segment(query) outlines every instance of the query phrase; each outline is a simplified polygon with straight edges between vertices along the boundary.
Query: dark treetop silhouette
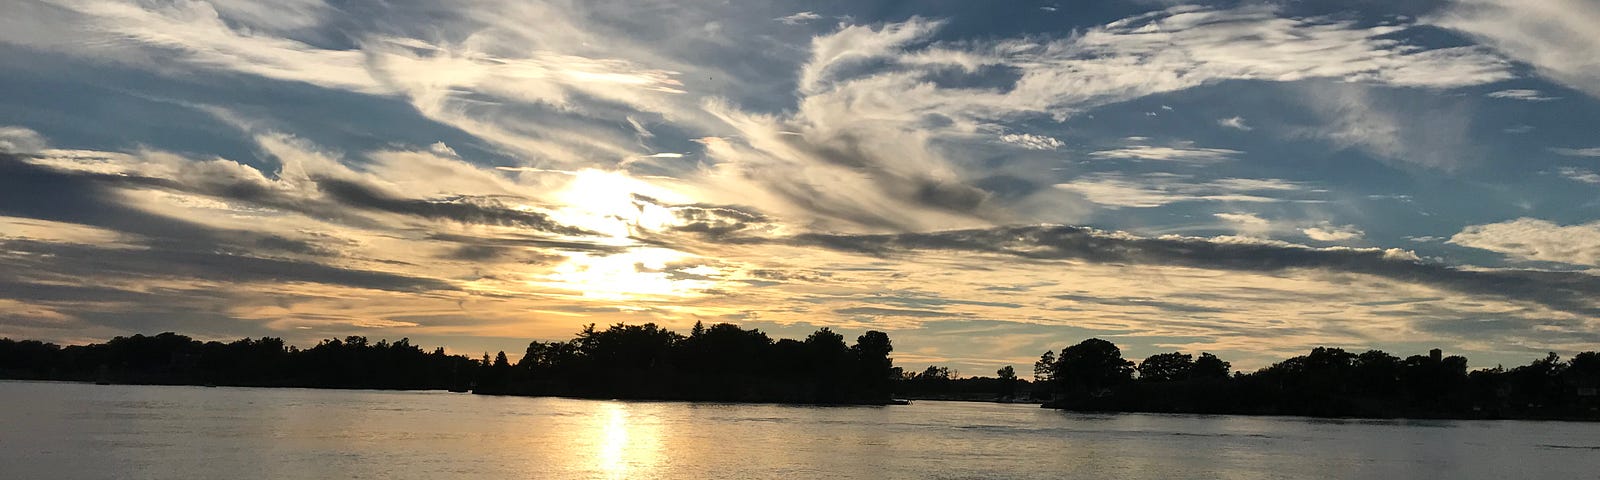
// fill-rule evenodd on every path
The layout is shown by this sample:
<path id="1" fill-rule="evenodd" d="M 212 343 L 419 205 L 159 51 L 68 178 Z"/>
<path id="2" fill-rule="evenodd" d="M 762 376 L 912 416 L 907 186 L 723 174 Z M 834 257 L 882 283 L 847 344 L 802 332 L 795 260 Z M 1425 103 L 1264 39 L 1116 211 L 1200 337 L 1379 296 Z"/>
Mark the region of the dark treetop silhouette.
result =
<path id="1" fill-rule="evenodd" d="M 105 343 L 63 347 L 35 341 L 0 340 L 0 377 L 18 379 L 65 380 L 147 384 L 396 389 L 442 389 L 467 387 L 480 368 L 480 362 L 458 355 L 446 355 L 441 347 L 429 353 L 405 339 L 372 343 L 360 336 L 326 340 L 309 349 L 298 349 L 277 338 L 243 339 L 229 343 L 197 341 L 171 332 L 152 336 L 117 337 Z"/>
<path id="2" fill-rule="evenodd" d="M 1446 356 L 1439 350 L 1402 359 L 1376 349 L 1357 354 L 1337 348 L 1317 347 L 1307 355 L 1291 358 L 1252 373 L 1228 375 L 1229 364 L 1205 352 L 1198 359 L 1178 352 L 1152 355 L 1137 366 L 1121 357 L 1120 349 L 1105 340 L 1091 339 L 1062 350 L 1059 356 L 1047 351 L 1036 370 L 1054 399 L 1045 406 L 1072 410 L 1296 415 L 1349 417 L 1472 418 L 1547 418 L 1600 420 L 1600 354 L 1583 351 L 1564 363 L 1553 353 L 1526 366 L 1507 369 L 1499 367 L 1468 372 L 1466 357 Z"/>
<path id="3" fill-rule="evenodd" d="M 572 340 L 561 342 L 531 342 L 523 359 L 515 364 L 491 366 L 478 385 L 477 393 L 525 395 L 556 395 L 589 397 L 807 403 L 885 403 L 889 401 L 892 347 L 887 334 L 870 330 L 856 339 L 856 344 L 847 346 L 842 335 L 822 327 L 802 341 L 783 339 L 775 342 L 762 332 L 724 323 L 706 327 L 698 323 L 687 337 L 651 324 L 635 325 L 618 324 L 599 331 L 589 324 Z"/>
<path id="4" fill-rule="evenodd" d="M 1359 354 L 1325 346 L 1251 373 L 1230 373 L 1230 364 L 1210 354 L 1161 353 L 1134 364 L 1111 342 L 1094 338 L 1043 356 L 1034 366 L 1032 382 L 1018 378 L 1012 366 L 1001 368 L 994 377 L 967 377 L 935 365 L 913 374 L 893 365 L 889 336 L 870 330 L 847 346 L 843 336 L 823 327 L 803 340 L 771 340 L 765 333 L 728 324 L 698 325 L 686 336 L 652 325 L 616 325 L 600 330 L 589 324 L 568 342 L 531 342 L 522 358 L 513 364 L 504 353 L 475 360 L 436 349 L 429 353 L 405 340 L 372 343 L 363 337 L 327 340 L 303 351 L 275 338 L 245 339 L 229 343 L 199 341 L 171 333 L 114 338 L 106 343 L 63 347 L 35 341 L 0 340 L 0 378 L 158 384 L 404 389 L 448 389 L 488 394 L 763 402 L 882 404 L 892 397 L 999 400 L 1038 399 L 1047 407 L 1090 411 L 1438 418 L 1532 418 L 1600 420 L 1600 354 L 1585 351 L 1564 362 L 1553 353 L 1526 366 L 1467 371 L 1467 359 L 1435 351 L 1402 359 L 1374 349 Z"/>
<path id="5" fill-rule="evenodd" d="M 617 324 L 599 331 L 591 323 L 569 342 L 531 342 L 523 358 L 513 365 L 503 352 L 477 360 L 445 353 L 441 347 L 428 354 L 408 341 L 370 343 L 365 337 L 328 340 L 304 351 L 275 338 L 245 339 L 229 343 L 199 341 L 171 333 L 114 338 L 106 343 L 64 347 L 33 341 L 0 340 L 0 378 L 115 382 L 119 383 L 401 389 L 448 389 L 488 394 L 575 396 L 579 397 L 816 403 L 888 403 L 891 380 L 891 342 L 886 334 L 869 330 L 847 346 L 842 335 L 823 327 L 802 341 L 783 339 L 775 342 L 764 333 L 724 323 L 707 327 L 697 324 L 688 337 L 656 326 Z"/>

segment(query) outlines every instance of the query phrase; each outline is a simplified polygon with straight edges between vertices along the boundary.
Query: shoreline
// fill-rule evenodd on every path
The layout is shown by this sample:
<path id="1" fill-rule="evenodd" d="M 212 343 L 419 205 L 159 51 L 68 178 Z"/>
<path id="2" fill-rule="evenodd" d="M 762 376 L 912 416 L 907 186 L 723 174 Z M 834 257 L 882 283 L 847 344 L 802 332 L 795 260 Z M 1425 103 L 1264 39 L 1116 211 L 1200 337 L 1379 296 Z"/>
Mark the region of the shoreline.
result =
<path id="1" fill-rule="evenodd" d="M 1499 417 L 1421 416 L 1397 416 L 1387 417 L 1365 416 L 1327 416 L 1300 414 L 1242 412 L 1185 412 L 1077 409 L 1050 406 L 1047 402 L 1005 402 L 990 400 L 907 397 L 910 405 L 920 402 L 946 402 L 1036 405 L 1040 408 L 1078 414 L 1113 415 L 1144 415 L 1198 417 L 1233 417 L 1296 418 L 1339 421 L 1403 422 L 1422 421 L 1525 422 L 1598 423 L 1596 419 L 1576 417 L 1507 416 Z M 660 398 L 623 398 L 592 396 L 552 395 L 522 395 L 464 392 L 452 392 L 442 389 L 394 389 L 359 387 L 260 386 L 256 385 L 219 385 L 214 388 L 291 389 L 308 390 L 394 392 L 431 392 L 489 397 L 524 398 L 556 398 L 573 400 L 734 405 L 766 405 L 824 407 L 843 407 L 898 406 L 893 403 L 826 403 L 696 400 Z M 212 388 L 206 385 L 175 383 L 115 383 L 100 386 L 93 381 L 0 378 L 0 383 L 73 384 L 95 386 L 186 387 Z"/>
<path id="2" fill-rule="evenodd" d="M 1049 403 L 1043 403 L 1040 408 L 1066 412 L 1090 414 L 1137 414 L 1160 415 L 1209 416 L 1272 417 L 1283 417 L 1337 420 L 1402 421 L 1428 421 L 1432 420 L 1459 421 L 1530 421 L 1592 423 L 1600 423 L 1600 418 L 1588 417 L 1542 416 L 1458 416 L 1454 415 L 1420 416 L 1399 415 L 1395 416 L 1353 416 L 1258 412 L 1184 412 L 1127 410 L 1083 409 L 1053 406 Z"/>

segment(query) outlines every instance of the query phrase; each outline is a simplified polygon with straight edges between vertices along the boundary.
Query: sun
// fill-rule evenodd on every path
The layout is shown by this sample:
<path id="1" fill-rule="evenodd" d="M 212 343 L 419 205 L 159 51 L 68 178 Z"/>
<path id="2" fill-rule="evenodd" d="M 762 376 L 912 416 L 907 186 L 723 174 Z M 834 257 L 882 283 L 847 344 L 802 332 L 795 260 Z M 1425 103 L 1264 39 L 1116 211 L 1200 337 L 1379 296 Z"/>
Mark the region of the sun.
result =
<path id="1" fill-rule="evenodd" d="M 672 212 L 660 206 L 636 200 L 639 195 L 670 203 L 689 203 L 688 199 L 675 192 L 632 177 L 623 172 L 592 169 L 586 169 L 572 173 L 572 178 L 555 197 L 559 205 L 550 215 L 556 220 L 604 235 L 614 240 L 625 241 L 637 230 L 660 230 L 673 222 Z"/>
<path id="2" fill-rule="evenodd" d="M 680 194 L 632 177 L 623 172 L 587 169 L 571 173 L 571 180 L 553 196 L 559 204 L 550 214 L 555 220 L 597 233 L 599 242 L 622 248 L 619 252 L 572 252 L 565 255 L 567 259 L 534 284 L 579 292 L 582 297 L 603 300 L 636 300 L 680 298 L 694 296 L 718 284 L 700 269 L 689 275 L 682 275 L 670 270 L 679 266 L 693 267 L 695 255 L 667 248 L 639 244 L 633 239 L 639 233 L 664 229 L 673 224 L 675 218 L 670 210 L 654 203 L 638 201 L 641 195 L 665 203 L 689 203 Z"/>

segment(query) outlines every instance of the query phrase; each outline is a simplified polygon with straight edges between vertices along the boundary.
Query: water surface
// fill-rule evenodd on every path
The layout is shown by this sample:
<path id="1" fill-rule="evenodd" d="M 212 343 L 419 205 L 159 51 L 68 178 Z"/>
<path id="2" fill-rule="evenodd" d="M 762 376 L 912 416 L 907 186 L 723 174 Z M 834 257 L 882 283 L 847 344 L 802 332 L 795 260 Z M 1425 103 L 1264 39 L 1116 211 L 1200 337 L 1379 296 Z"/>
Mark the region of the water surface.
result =
<path id="1" fill-rule="evenodd" d="M 416 478 L 840 479 L 1283 478 L 1596 478 L 1600 471 L 1600 424 L 1505 421 L 1365 421 L 1270 417 L 1163 415 L 1094 415 L 1045 410 L 1032 405 L 932 402 L 892 407 L 839 407 L 603 401 L 548 398 L 493 397 L 449 393 L 90 385 L 67 383 L 0 382 L 0 478 Z"/>

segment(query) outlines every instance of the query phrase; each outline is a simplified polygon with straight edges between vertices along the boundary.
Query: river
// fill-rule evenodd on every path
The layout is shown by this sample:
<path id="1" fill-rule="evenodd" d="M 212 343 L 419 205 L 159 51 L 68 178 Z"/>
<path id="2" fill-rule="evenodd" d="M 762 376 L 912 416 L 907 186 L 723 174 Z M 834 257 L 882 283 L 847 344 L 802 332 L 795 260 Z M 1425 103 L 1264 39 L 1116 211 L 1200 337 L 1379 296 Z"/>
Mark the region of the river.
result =
<path id="1" fill-rule="evenodd" d="M 481 396 L 452 393 L 139 386 L 0 381 L 0 478 L 15 479 L 475 478 L 784 479 L 1150 478 L 1155 479 L 1214 478 L 1247 479 L 1296 478 L 1596 478 L 1600 473 L 1600 424 L 1509 421 L 1376 421 L 1271 417 L 1069 413 L 1025 405 L 921 401 L 908 406 L 839 407 L 615 401 Z"/>

